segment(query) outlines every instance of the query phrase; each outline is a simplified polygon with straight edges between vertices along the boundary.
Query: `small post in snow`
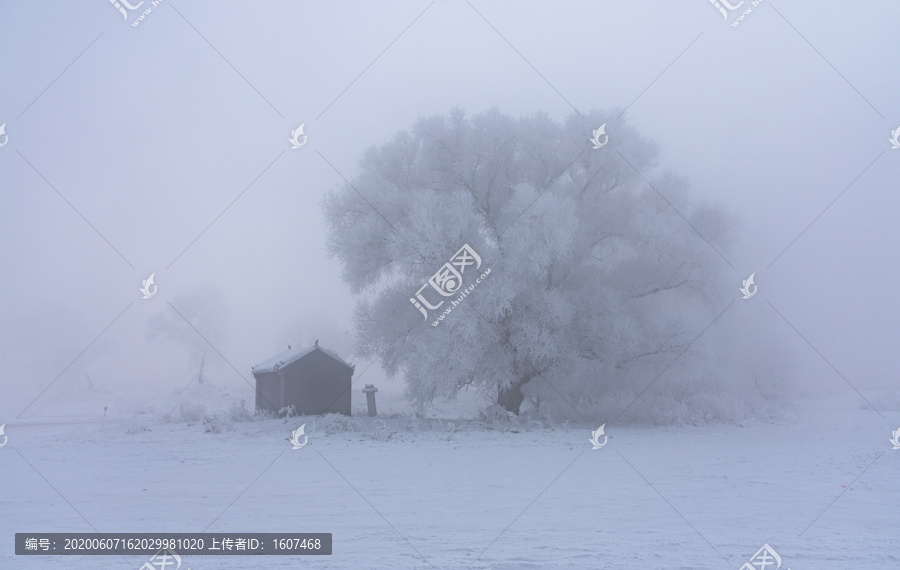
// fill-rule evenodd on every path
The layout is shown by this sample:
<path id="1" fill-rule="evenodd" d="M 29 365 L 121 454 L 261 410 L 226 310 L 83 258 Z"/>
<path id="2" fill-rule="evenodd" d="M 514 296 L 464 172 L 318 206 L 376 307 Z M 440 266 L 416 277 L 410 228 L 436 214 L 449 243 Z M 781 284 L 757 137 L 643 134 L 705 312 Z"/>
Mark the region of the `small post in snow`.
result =
<path id="1" fill-rule="evenodd" d="M 366 384 L 362 391 L 367 394 L 368 415 L 371 417 L 375 417 L 377 414 L 376 409 L 375 394 L 378 390 L 371 384 Z"/>

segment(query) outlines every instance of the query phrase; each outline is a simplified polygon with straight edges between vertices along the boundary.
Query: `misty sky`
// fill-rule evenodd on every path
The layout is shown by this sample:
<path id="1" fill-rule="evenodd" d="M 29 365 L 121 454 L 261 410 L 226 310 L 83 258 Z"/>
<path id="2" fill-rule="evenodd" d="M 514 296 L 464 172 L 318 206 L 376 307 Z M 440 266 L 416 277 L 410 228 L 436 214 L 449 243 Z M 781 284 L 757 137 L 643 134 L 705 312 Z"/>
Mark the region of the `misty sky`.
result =
<path id="1" fill-rule="evenodd" d="M 354 300 L 340 280 L 340 265 L 325 256 L 322 193 L 355 176 L 362 152 L 426 116 L 461 106 L 473 114 L 494 107 L 515 116 L 543 111 L 555 119 L 594 108 L 615 107 L 660 148 L 660 166 L 687 178 L 697 198 L 717 200 L 740 220 L 734 249 L 726 253 L 735 289 L 754 271 L 760 294 L 735 310 L 765 312 L 767 326 L 790 333 L 791 348 L 804 360 L 808 384 L 846 385 L 800 335 L 859 389 L 897 387 L 900 308 L 898 297 L 900 150 L 892 150 L 888 138 L 900 125 L 900 2 L 765 1 L 734 29 L 709 2 L 535 2 L 245 3 L 163 1 L 136 28 L 129 25 L 150 0 L 127 20 L 106 0 L 73 3 L 17 1 L 0 3 L 0 124 L 6 122 L 7 145 L 0 149 L 0 344 L 0 415 L 16 415 L 105 329 L 94 349 L 107 351 L 92 364 L 94 380 L 115 390 L 183 386 L 190 378 L 183 353 L 145 343 L 147 320 L 180 295 L 208 286 L 220 291 L 224 307 L 216 348 L 249 379 L 249 368 L 284 348 L 285 331 L 300 320 L 322 319 L 349 328 Z M 246 386 L 220 358 L 209 374 L 220 385 Z M 143 301 L 137 287 L 155 271 L 157 296 Z M 293 151 L 287 138 L 303 122 L 309 143 Z M 74 366 L 49 391 L 81 382 Z M 767 331 L 750 329 L 746 342 Z M 768 303 L 793 324 L 795 333 Z"/>

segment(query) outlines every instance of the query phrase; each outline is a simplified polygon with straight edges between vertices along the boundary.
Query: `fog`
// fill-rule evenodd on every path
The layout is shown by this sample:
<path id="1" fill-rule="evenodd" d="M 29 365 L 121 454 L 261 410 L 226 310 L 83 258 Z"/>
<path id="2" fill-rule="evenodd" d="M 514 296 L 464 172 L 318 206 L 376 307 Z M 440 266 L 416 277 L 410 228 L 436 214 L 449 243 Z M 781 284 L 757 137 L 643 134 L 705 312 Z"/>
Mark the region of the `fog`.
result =
<path id="1" fill-rule="evenodd" d="M 765 325 L 746 331 L 748 347 L 759 335 L 782 334 L 799 363 L 796 381 L 810 394 L 853 387 L 863 390 L 896 388 L 900 365 L 896 346 L 900 308 L 894 288 L 898 282 L 900 150 L 892 150 L 888 138 L 900 125 L 900 52 L 897 48 L 898 3 L 764 2 L 734 28 L 706 1 L 522 3 L 410 2 L 383 4 L 162 2 L 135 28 L 109 2 L 5 2 L 0 7 L 0 121 L 9 139 L 0 152 L 0 344 L 0 418 L 41 415 L 43 397 L 85 387 L 84 372 L 111 394 L 170 392 L 192 381 L 186 349 L 147 341 L 148 321 L 196 291 L 216 291 L 221 302 L 208 372 L 211 384 L 249 391 L 250 369 L 295 341 L 340 344 L 356 302 L 340 279 L 341 266 L 325 254 L 322 194 L 354 178 L 362 153 L 423 118 L 459 106 L 474 114 L 494 107 L 514 116 L 546 111 L 556 121 L 597 108 L 617 108 L 639 131 L 659 145 L 661 161 L 653 174 L 668 169 L 688 179 L 695 197 L 718 201 L 738 219 L 734 248 L 723 253 L 722 270 L 732 274 L 736 296 L 742 280 L 755 271 L 759 294 L 751 300 Z M 143 300 L 138 288 L 154 272 L 159 294 Z M 292 150 L 287 138 L 303 122 L 308 143 Z M 390 387 L 376 364 L 361 379 Z"/>

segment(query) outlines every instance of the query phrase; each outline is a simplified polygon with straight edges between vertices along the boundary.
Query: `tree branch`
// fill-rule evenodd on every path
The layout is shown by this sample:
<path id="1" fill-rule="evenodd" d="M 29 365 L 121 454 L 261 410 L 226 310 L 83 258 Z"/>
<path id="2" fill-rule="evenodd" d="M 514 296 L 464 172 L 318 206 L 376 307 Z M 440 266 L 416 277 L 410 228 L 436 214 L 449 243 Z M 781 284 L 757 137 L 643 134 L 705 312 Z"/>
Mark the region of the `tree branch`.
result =
<path id="1" fill-rule="evenodd" d="M 667 352 L 666 346 L 670 341 L 678 336 L 678 333 L 674 333 L 667 338 L 654 350 L 633 355 L 626 359 L 617 363 L 615 367 L 617 369 L 623 369 L 626 365 L 639 359 Z"/>
<path id="2" fill-rule="evenodd" d="M 687 283 L 687 278 L 677 283 L 670 283 L 675 276 L 684 266 L 686 262 L 682 262 L 678 267 L 666 281 L 664 284 L 639 294 L 629 297 L 632 299 L 636 299 L 655 294 L 660 292 L 677 288 Z"/>

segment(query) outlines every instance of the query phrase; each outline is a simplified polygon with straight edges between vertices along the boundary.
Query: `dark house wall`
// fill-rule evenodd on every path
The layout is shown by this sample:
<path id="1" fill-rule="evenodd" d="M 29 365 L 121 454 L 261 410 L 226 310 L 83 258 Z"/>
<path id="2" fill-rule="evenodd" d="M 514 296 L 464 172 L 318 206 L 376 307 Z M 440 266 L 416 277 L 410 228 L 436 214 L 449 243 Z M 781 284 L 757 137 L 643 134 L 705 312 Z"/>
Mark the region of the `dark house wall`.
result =
<path id="1" fill-rule="evenodd" d="M 284 407 L 283 400 L 283 389 L 281 377 L 278 372 L 255 373 L 257 390 L 256 397 L 256 408 L 276 412 Z"/>
<path id="2" fill-rule="evenodd" d="M 306 415 L 329 413 L 339 413 L 351 416 L 351 385 L 353 370 L 317 349 L 279 370 L 284 379 L 283 406 L 294 406 L 297 414 Z"/>

